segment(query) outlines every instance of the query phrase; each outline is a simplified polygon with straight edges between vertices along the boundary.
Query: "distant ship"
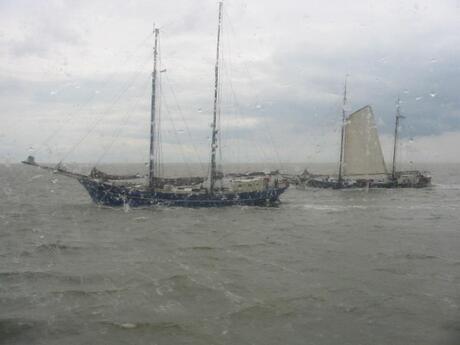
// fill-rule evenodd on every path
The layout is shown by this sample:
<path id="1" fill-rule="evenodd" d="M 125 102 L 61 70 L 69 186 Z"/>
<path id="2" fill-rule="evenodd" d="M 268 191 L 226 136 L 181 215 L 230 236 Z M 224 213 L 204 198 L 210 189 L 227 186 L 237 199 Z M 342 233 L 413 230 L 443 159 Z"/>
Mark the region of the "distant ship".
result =
<path id="1" fill-rule="evenodd" d="M 138 182 L 117 182 L 143 178 L 138 175 L 118 175 L 108 174 L 93 168 L 91 173 L 87 175 L 73 172 L 66 169 L 59 164 L 55 167 L 44 166 L 36 163 L 34 157 L 30 156 L 22 163 L 42 168 L 58 174 L 77 179 L 88 192 L 93 201 L 97 204 L 111 206 L 128 206 L 132 207 L 158 205 L 173 206 L 204 207 L 240 205 L 269 205 L 279 202 L 279 197 L 288 188 L 288 184 L 278 173 L 259 173 L 230 175 L 225 177 L 222 173 L 217 171 L 216 157 L 217 141 L 218 137 L 217 118 L 219 110 L 220 94 L 219 77 L 220 39 L 222 28 L 222 2 L 219 2 L 219 9 L 217 39 L 217 50 L 215 68 L 215 75 L 210 168 L 210 172 L 207 179 L 199 177 L 183 178 L 165 178 L 156 176 L 155 168 L 160 162 L 155 162 L 156 152 L 155 142 L 156 120 L 156 99 L 158 48 L 159 29 L 154 29 L 155 42 L 152 81 L 151 115 L 150 128 L 150 146 L 148 184 L 143 184 Z"/>
<path id="2" fill-rule="evenodd" d="M 307 171 L 296 177 L 297 185 L 321 188 L 332 188 L 336 189 L 349 188 L 422 188 L 431 185 L 431 177 L 428 172 L 416 170 L 406 171 L 397 171 L 396 163 L 399 121 L 404 118 L 400 113 L 400 103 L 398 98 L 395 125 L 392 169 L 389 173 L 385 163 L 372 108 L 369 104 L 347 116 L 345 112 L 346 94 L 346 85 L 345 83 L 344 100 L 344 106 L 342 116 L 341 144 L 338 174 L 334 176 L 320 175 L 312 175 Z"/>

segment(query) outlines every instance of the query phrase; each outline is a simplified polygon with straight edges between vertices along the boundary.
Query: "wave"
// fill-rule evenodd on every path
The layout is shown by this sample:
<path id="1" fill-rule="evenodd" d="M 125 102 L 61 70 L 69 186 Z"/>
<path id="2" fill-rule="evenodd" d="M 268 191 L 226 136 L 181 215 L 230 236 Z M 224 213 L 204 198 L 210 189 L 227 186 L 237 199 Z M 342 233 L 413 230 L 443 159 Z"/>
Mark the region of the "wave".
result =
<path id="1" fill-rule="evenodd" d="M 55 243 L 50 243 L 42 244 L 36 247 L 36 250 L 40 252 L 41 251 L 74 251 L 82 249 L 82 247 L 69 245 L 64 244 L 57 242 Z"/>
<path id="2" fill-rule="evenodd" d="M 238 309 L 237 311 L 229 313 L 229 317 L 233 319 L 241 320 L 248 319 L 257 319 L 265 315 L 272 315 L 278 309 L 274 305 L 266 303 L 257 303 Z"/>
<path id="3" fill-rule="evenodd" d="M 96 295 L 105 295 L 118 293 L 122 291 L 124 289 L 112 289 L 90 290 L 86 290 L 71 289 L 67 290 L 62 290 L 52 291 L 51 293 L 55 295 L 60 295 L 78 297 L 84 297 Z"/>
<path id="4" fill-rule="evenodd" d="M 344 211 L 352 209 L 360 209 L 365 210 L 369 208 L 369 206 L 357 205 L 331 205 L 309 204 L 305 204 L 301 206 L 305 209 L 309 209 L 321 211 L 330 211 L 337 212 Z"/>
<path id="5" fill-rule="evenodd" d="M 406 275 L 410 272 L 407 269 L 391 267 L 380 267 L 382 268 L 377 268 L 373 269 L 374 271 L 381 272 L 389 273 L 397 275 Z"/>
<path id="6" fill-rule="evenodd" d="M 434 259 L 438 259 L 439 257 L 432 255 L 425 254 L 421 253 L 409 253 L 403 256 L 407 259 L 413 260 L 413 259 L 417 260 Z"/>
<path id="7" fill-rule="evenodd" d="M 433 187 L 437 189 L 446 190 L 460 190 L 460 184 L 433 184 Z"/>
<path id="8" fill-rule="evenodd" d="M 165 330 L 184 331 L 184 327 L 178 323 L 166 321 L 152 322 L 146 322 L 142 321 L 138 322 L 120 322 L 106 321 L 102 321 L 101 323 L 121 329 L 128 330 L 133 330 L 137 329 L 148 330 L 161 331 Z"/>
<path id="9" fill-rule="evenodd" d="M 275 244 L 277 243 L 262 242 L 258 242 L 256 243 L 239 243 L 231 245 L 230 248 L 237 249 L 250 248 L 259 247 L 263 247 L 268 245 L 266 244 Z"/>
<path id="10" fill-rule="evenodd" d="M 39 328 L 43 327 L 44 321 L 22 319 L 20 318 L 6 318 L 4 319 L 0 319 L 0 343 L 8 344 L 12 344 L 13 339 L 22 336 L 27 332 L 35 328 Z"/>
<path id="11" fill-rule="evenodd" d="M 49 273 L 41 271 L 2 271 L 4 272 L 0 272 L 0 280 L 4 279 L 13 278 L 26 278 L 31 279 L 48 278 L 53 275 Z"/>
<path id="12" fill-rule="evenodd" d="M 180 249 L 185 250 L 191 250 L 204 251 L 208 251 L 218 249 L 220 248 L 208 246 L 192 246 L 190 247 L 183 247 Z"/>
<path id="13" fill-rule="evenodd" d="M 0 281 L 2 282 L 5 280 L 21 280 L 19 281 L 30 280 L 36 282 L 39 280 L 52 281 L 52 280 L 74 285 L 81 285 L 83 281 L 86 284 L 104 281 L 104 276 L 83 276 L 69 275 L 57 272 L 37 271 L 4 271 L 0 273 Z"/>

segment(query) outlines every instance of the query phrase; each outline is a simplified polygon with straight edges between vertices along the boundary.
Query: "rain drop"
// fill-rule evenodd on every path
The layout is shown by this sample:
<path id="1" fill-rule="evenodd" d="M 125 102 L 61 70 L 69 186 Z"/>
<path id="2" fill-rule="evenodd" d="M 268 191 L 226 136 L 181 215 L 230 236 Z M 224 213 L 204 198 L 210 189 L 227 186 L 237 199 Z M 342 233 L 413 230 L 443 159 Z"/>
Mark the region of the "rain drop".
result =
<path id="1" fill-rule="evenodd" d="M 437 93 L 433 92 L 432 93 L 431 91 L 430 96 L 433 98 L 437 96 Z"/>

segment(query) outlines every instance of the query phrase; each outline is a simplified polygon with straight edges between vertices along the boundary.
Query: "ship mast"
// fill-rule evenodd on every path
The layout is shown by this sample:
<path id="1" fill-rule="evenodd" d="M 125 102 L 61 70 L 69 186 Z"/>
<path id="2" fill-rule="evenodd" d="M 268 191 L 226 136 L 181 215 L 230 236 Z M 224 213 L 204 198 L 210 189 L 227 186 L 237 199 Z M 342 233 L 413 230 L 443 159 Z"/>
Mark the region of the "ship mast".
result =
<path id="1" fill-rule="evenodd" d="M 212 133 L 211 150 L 210 177 L 210 185 L 209 190 L 210 194 L 214 194 L 214 189 L 216 177 L 216 159 L 217 137 L 218 130 L 216 127 L 217 116 L 219 103 L 219 68 L 220 46 L 220 39 L 222 24 L 222 11 L 223 3 L 221 0 L 219 3 L 218 27 L 217 38 L 217 49 L 216 53 L 215 74 L 214 102 L 213 111 Z"/>
<path id="2" fill-rule="evenodd" d="M 395 128 L 394 133 L 394 145 L 393 152 L 392 173 L 392 179 L 395 180 L 396 176 L 396 160 L 397 150 L 398 132 L 400 119 L 402 119 L 405 117 L 400 114 L 400 98 L 398 97 L 396 104 Z"/>
<path id="3" fill-rule="evenodd" d="M 156 89 L 157 67 L 158 43 L 159 29 L 154 28 L 154 35 L 155 39 L 153 57 L 153 63 L 152 84 L 151 107 L 150 133 L 150 140 L 149 163 L 149 187 L 154 190 L 155 168 L 155 161 L 154 163 L 155 155 L 155 129 L 156 125 L 155 121 L 156 103 Z"/>
<path id="4" fill-rule="evenodd" d="M 347 81 L 348 75 L 346 75 L 344 87 L 343 101 L 342 112 L 342 118 L 341 135 L 340 156 L 339 161 L 338 182 L 338 186 L 341 187 L 342 185 L 342 177 L 343 161 L 344 139 L 345 124 L 346 116 L 346 112 L 345 108 L 347 100 Z"/>

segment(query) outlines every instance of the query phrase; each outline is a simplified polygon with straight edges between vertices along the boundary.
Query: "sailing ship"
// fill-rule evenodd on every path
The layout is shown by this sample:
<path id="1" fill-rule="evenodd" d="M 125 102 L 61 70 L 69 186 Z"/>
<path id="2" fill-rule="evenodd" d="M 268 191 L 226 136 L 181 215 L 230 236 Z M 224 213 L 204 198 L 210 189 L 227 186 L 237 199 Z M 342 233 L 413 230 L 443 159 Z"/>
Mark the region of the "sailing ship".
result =
<path id="1" fill-rule="evenodd" d="M 346 81 L 345 83 L 343 102 L 339 167 L 337 176 L 312 175 L 307 171 L 297 177 L 297 184 L 310 187 L 339 189 L 346 188 L 420 188 L 429 186 L 431 182 L 431 177 L 428 172 L 416 170 L 406 171 L 397 171 L 396 162 L 400 120 L 406 118 L 400 114 L 400 102 L 398 98 L 396 109 L 392 170 L 390 174 L 386 166 L 371 105 L 367 105 L 347 116 L 344 108 L 347 101 Z"/>
<path id="2" fill-rule="evenodd" d="M 37 164 L 33 156 L 29 156 L 23 163 L 51 171 L 56 174 L 74 178 L 86 189 L 93 201 L 97 204 L 109 206 L 128 206 L 132 207 L 157 205 L 174 206 L 199 207 L 242 205 L 269 205 L 279 202 L 279 197 L 288 188 L 288 183 L 276 173 L 250 174 L 233 174 L 226 177 L 217 170 L 216 155 L 219 128 L 217 124 L 220 96 L 219 78 L 220 68 L 220 41 L 222 29 L 222 11 L 223 3 L 219 2 L 216 61 L 214 70 L 215 74 L 210 163 L 209 175 L 207 179 L 198 177 L 186 178 L 165 178 L 156 176 L 155 166 L 160 162 L 155 162 L 156 152 L 156 101 L 158 46 L 159 29 L 154 28 L 154 38 L 151 105 L 149 165 L 148 174 L 148 183 L 138 183 L 127 180 L 142 178 L 138 175 L 115 175 L 105 173 L 93 167 L 89 175 L 73 172 L 65 168 L 60 164 L 54 167 Z M 117 182 L 122 180 L 127 182 Z"/>

